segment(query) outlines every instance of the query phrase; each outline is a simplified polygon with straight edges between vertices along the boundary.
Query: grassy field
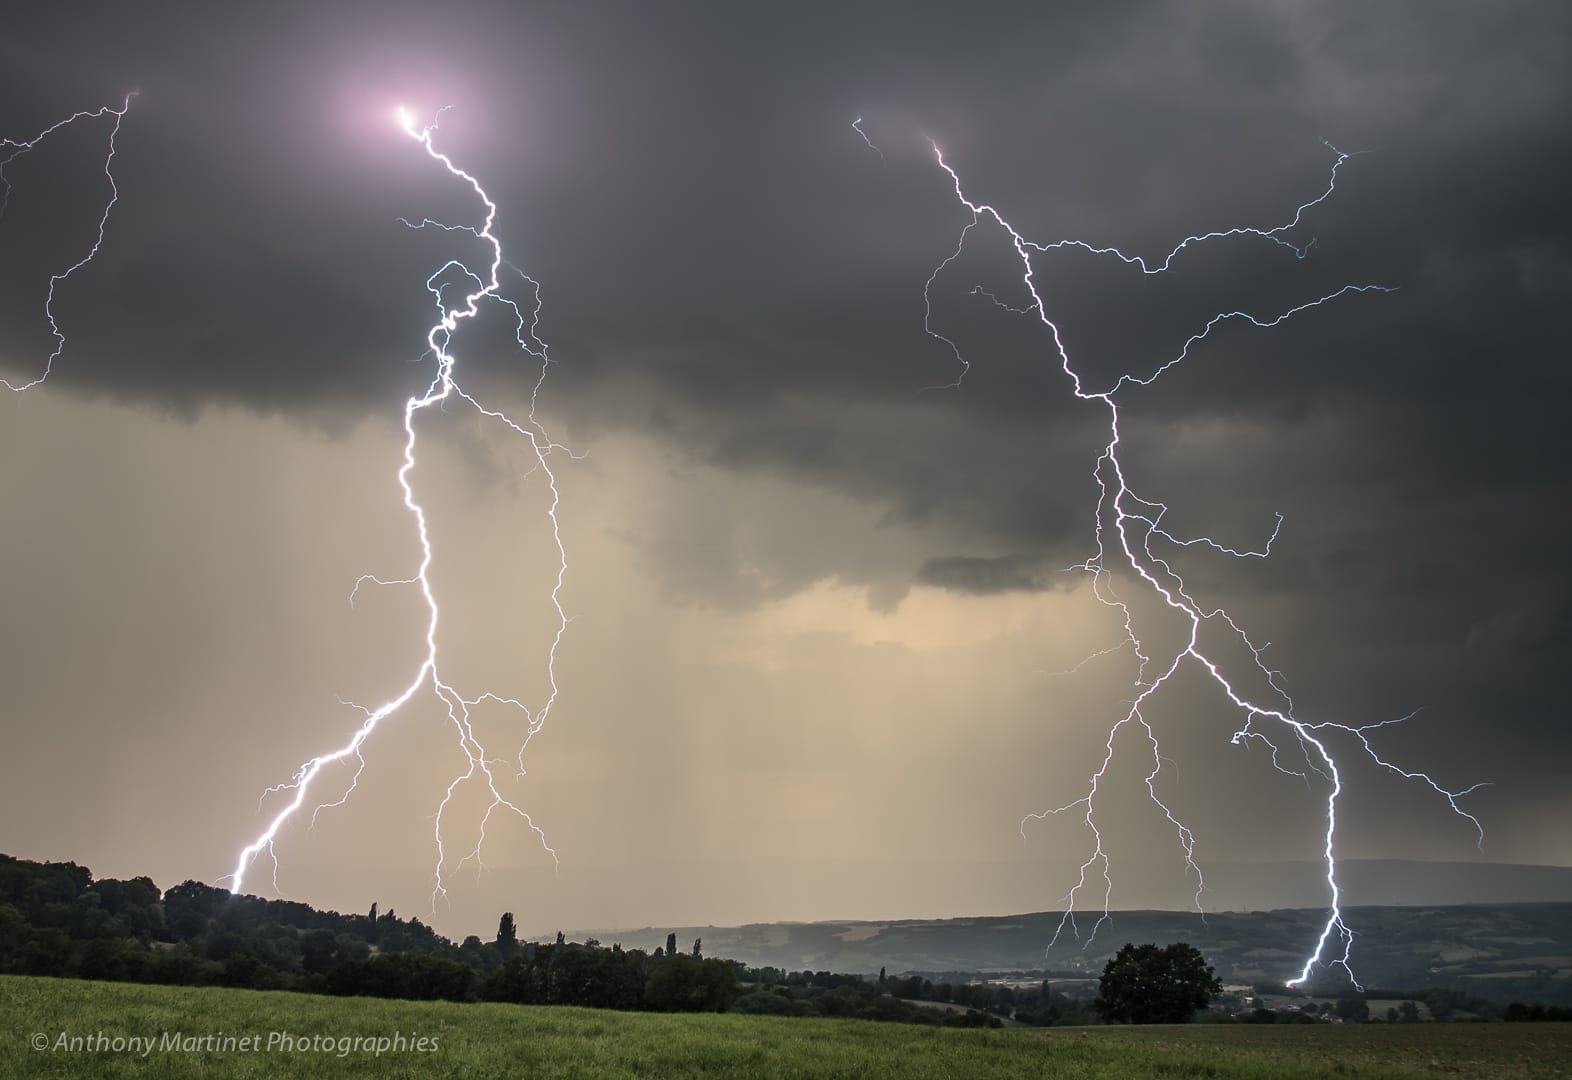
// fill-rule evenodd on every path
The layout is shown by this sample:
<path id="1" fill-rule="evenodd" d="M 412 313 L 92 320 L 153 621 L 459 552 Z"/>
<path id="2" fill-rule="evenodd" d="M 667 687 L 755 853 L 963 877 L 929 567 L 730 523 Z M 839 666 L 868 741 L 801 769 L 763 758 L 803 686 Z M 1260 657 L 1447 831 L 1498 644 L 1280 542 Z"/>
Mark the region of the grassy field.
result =
<path id="1" fill-rule="evenodd" d="M 325 998 L 287 993 L 166 987 L 0 976 L 0 1071 L 15 1077 L 350 1077 L 584 1078 L 590 1080 L 667 1077 L 850 1078 L 1059 1078 L 1166 1077 L 1262 1078 L 1459 1076 L 1572 1078 L 1572 1025 L 1199 1026 L 1136 1028 L 949 1030 L 864 1022 L 706 1015 L 688 1016 L 616 1013 L 574 1009 Z M 378 1053 L 375 1040 L 398 1036 L 412 1045 Z M 199 1045 L 168 1046 L 166 1032 Z M 125 1045 L 130 1038 L 153 1040 L 150 1050 Z M 201 1041 L 227 1039 L 231 1044 L 202 1046 Z"/>
<path id="2" fill-rule="evenodd" d="M 1494 1078 L 1572 1078 L 1572 1024 L 1425 1024 L 1306 1025 L 1190 1025 L 1179 1027 L 1127 1027 L 1086 1029 L 1104 1046 L 1122 1046 L 1135 1050 L 1171 1049 L 1178 1052 L 1251 1056 L 1258 1061 L 1322 1061 L 1343 1069 L 1335 1075 L 1383 1075 L 1381 1069 L 1408 1070 L 1400 1075 Z"/>

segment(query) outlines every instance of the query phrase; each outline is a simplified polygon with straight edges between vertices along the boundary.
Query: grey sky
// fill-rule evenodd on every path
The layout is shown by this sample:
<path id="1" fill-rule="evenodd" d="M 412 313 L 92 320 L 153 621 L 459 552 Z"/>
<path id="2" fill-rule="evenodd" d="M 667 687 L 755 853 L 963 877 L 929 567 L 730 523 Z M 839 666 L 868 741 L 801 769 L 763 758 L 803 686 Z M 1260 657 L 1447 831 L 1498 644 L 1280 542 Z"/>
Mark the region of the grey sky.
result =
<path id="1" fill-rule="evenodd" d="M 519 789 L 564 859 L 559 875 L 523 830 L 502 827 L 435 923 L 447 933 L 487 932 L 505 906 L 526 926 L 934 914 L 1054 906 L 1084 852 L 1073 821 L 1015 832 L 1020 816 L 1079 796 L 1134 673 L 1127 655 L 1054 676 L 1119 639 L 1119 626 L 1063 568 L 1089 553 L 1104 415 L 1073 399 L 1040 330 L 969 293 L 974 283 L 1021 302 L 1006 248 L 985 230 L 934 290 L 934 316 L 972 361 L 961 388 L 947 347 L 923 335 L 923 284 L 967 220 L 926 149 L 932 136 L 968 185 L 1036 239 L 1074 238 L 1159 254 L 1196 230 L 1277 223 L 1324 188 L 1334 145 L 1352 151 L 1335 196 L 1310 214 L 1311 256 L 1226 240 L 1189 254 L 1170 278 L 1148 278 L 1074 252 L 1039 260 L 1039 282 L 1070 347 L 1094 374 L 1149 367 L 1216 310 L 1274 311 L 1355 281 L 1400 289 L 1342 300 L 1269 331 L 1230 328 L 1125 407 L 1125 463 L 1173 508 L 1165 524 L 1254 547 L 1286 516 L 1269 561 L 1183 556 L 1188 582 L 1255 628 L 1306 717 L 1365 724 L 1423 709 L 1382 748 L 1454 785 L 1495 781 L 1469 802 L 1487 825 L 1486 859 L 1567 862 L 1567 483 L 1562 444 L 1567 379 L 1569 18 L 1550 3 L 1493 5 L 573 5 L 58 6 L 13 19 L 0 50 L 0 135 L 27 135 L 66 113 L 138 91 L 116 159 L 122 194 L 101 259 L 63 290 L 57 310 L 71 342 L 49 383 L 0 414 L 0 671 L 5 679 L 0 849 L 158 879 L 216 878 L 257 829 L 256 796 L 351 729 L 356 715 L 335 701 L 384 698 L 419 653 L 419 610 L 393 592 L 348 609 L 355 577 L 407 569 L 414 545 L 393 484 L 400 403 L 424 383 L 425 275 L 454 252 L 452 237 L 403 230 L 397 216 L 468 220 L 472 207 L 390 121 L 391 108 L 450 105 L 439 140 L 491 190 L 510 255 L 543 285 L 542 329 L 555 359 L 541 419 L 585 457 L 560 471 L 571 564 L 560 701 Z M 525 452 L 456 414 L 432 419 L 420 486 L 438 524 L 448 648 L 467 679 L 532 694 L 545 626 L 542 491 Z M 433 704 L 377 734 L 378 780 L 281 847 L 285 890 L 315 903 L 426 913 L 432 814 L 453 756 Z M 1316 850 L 1316 796 L 1227 740 L 1240 718 L 1189 677 L 1154 711 L 1201 857 L 1304 859 Z M 48 349 L 39 290 L 90 203 L 103 130 L 86 127 L 6 170 L 16 190 L 0 229 L 0 367 L 25 374 Z M 1372 767 L 1352 766 L 1350 856 L 1478 858 L 1471 831 L 1432 796 Z M 470 390 L 516 408 L 533 384 L 494 319 L 456 343 Z M 1111 789 L 1110 821 L 1130 865 L 1174 860 L 1134 770 Z M 976 864 L 974 893 L 925 902 L 924 884 Z M 1115 898 L 1117 902 L 1184 902 L 1182 873 Z"/>

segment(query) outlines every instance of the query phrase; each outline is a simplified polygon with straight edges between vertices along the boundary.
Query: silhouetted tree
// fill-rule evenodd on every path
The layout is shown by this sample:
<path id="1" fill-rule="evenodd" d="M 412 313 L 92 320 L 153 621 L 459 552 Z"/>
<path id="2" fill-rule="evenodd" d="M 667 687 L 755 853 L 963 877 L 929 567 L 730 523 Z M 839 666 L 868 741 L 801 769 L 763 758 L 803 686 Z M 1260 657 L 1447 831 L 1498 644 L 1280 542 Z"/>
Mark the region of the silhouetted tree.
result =
<path id="1" fill-rule="evenodd" d="M 651 964 L 642 995 L 644 1008 L 658 1011 L 675 1011 L 679 1012 L 724 1011 L 734 996 L 736 981 L 735 973 L 730 964 L 719 960 L 696 960 L 690 956 L 673 955 Z"/>
<path id="2" fill-rule="evenodd" d="M 511 954 L 517 944 L 516 926 L 514 917 L 511 912 L 504 912 L 500 917 L 496 940 L 497 948 L 505 954 Z"/>
<path id="3" fill-rule="evenodd" d="M 1346 994 L 1338 998 L 1335 1007 L 1335 1011 L 1338 1018 L 1346 1022 L 1366 1022 L 1369 1017 L 1369 1008 L 1365 999 L 1355 994 Z"/>
<path id="4" fill-rule="evenodd" d="M 696 937 L 691 954 L 693 959 L 698 960 L 702 960 L 701 943 L 701 939 Z"/>
<path id="5" fill-rule="evenodd" d="M 677 955 L 677 937 L 675 932 L 670 932 L 668 936 L 665 948 L 665 955 L 669 957 Z"/>
<path id="6" fill-rule="evenodd" d="M 192 938 L 206 931 L 209 923 L 221 913 L 231 898 L 227 890 L 215 888 L 202 883 L 188 880 L 166 891 L 163 896 L 166 923 L 178 938 Z"/>
<path id="7" fill-rule="evenodd" d="M 1099 984 L 1099 994 L 1093 1006 L 1105 1022 L 1146 1023 L 1182 1023 L 1195 1012 L 1206 1007 L 1215 995 L 1221 992 L 1221 983 L 1200 952 L 1188 943 L 1175 943 L 1168 946 L 1126 944 L 1107 964 Z"/>
<path id="8" fill-rule="evenodd" d="M 336 937 L 331 930 L 324 929 L 311 931 L 300 938 L 302 970 L 308 974 L 326 974 L 339 959 Z"/>

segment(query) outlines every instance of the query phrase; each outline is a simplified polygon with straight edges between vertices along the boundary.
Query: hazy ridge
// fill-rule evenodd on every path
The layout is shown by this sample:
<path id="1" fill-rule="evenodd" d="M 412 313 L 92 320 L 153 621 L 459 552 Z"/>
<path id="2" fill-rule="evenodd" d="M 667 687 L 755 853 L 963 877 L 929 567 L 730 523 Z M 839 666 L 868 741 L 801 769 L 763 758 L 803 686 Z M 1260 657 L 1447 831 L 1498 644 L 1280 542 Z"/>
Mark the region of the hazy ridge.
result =
<path id="1" fill-rule="evenodd" d="M 1096 912 L 1068 921 L 1057 911 L 957 918 L 760 923 L 734 927 L 698 926 L 579 930 L 571 936 L 654 949 L 673 930 L 685 946 L 702 937 L 705 953 L 781 968 L 856 972 L 1048 970 L 1090 976 L 1097 972 L 1124 941 L 1189 941 L 1203 950 L 1226 982 L 1280 982 L 1294 975 L 1325 924 L 1325 908 L 1300 905 L 1249 911 L 1114 911 L 1100 928 Z M 1342 863 L 1346 921 L 1356 934 L 1352 958 L 1361 981 L 1387 986 L 1461 985 L 1490 996 L 1542 985 L 1555 998 L 1572 991 L 1572 868 L 1385 860 Z M 1299 877 L 1326 873 L 1320 864 L 1260 864 L 1250 869 L 1292 888 Z M 1427 903 L 1394 902 L 1380 898 L 1432 895 Z"/>

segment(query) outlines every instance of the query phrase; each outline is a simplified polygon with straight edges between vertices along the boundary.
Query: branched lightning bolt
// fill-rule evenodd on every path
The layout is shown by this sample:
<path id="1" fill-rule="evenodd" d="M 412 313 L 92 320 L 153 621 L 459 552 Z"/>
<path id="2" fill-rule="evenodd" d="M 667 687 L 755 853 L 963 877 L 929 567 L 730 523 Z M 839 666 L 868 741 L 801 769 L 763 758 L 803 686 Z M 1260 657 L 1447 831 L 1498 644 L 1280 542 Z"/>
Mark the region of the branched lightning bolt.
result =
<path id="1" fill-rule="evenodd" d="M 0 385 L 15 392 L 25 391 L 45 381 L 65 348 L 66 338 L 58 323 L 53 309 L 56 287 L 90 262 L 98 253 L 104 241 L 110 214 L 120 195 L 112 169 L 116 148 L 116 140 L 134 94 L 128 94 L 120 108 L 102 106 L 95 110 L 81 110 L 43 130 L 30 139 L 19 141 L 0 137 L 0 215 L 4 214 L 13 187 L 5 173 L 6 166 L 34 149 L 50 135 L 79 120 L 113 116 L 103 168 L 110 194 L 100 213 L 95 237 L 87 253 L 68 266 L 49 277 L 43 310 L 55 343 L 39 375 L 28 382 L 14 384 L 0 376 Z"/>
<path id="2" fill-rule="evenodd" d="M 1114 762 L 1117 742 L 1126 728 L 1137 728 L 1150 753 L 1150 769 L 1144 777 L 1149 796 L 1176 833 L 1188 873 L 1195 876 L 1197 910 L 1206 884 L 1196 856 L 1196 838 L 1159 793 L 1164 757 L 1146 711 L 1165 684 L 1187 663 L 1199 667 L 1246 718 L 1231 740 L 1238 746 L 1257 739 L 1271 747 L 1272 766 L 1311 785 L 1312 773 L 1326 783 L 1324 856 L 1330 901 L 1327 917 L 1314 947 L 1290 985 L 1305 983 L 1318 965 L 1342 968 L 1351 980 L 1352 931 L 1343 920 L 1336 858 L 1337 806 L 1345 781 L 1327 737 L 1333 733 L 1351 736 L 1374 762 L 1398 775 L 1427 785 L 1483 835 L 1479 821 L 1457 801 L 1482 785 L 1452 791 L 1424 773 L 1408 771 L 1383 758 L 1370 743 L 1369 733 L 1396 720 L 1360 726 L 1299 720 L 1278 672 L 1267 665 L 1263 650 L 1224 610 L 1199 603 L 1161 549 L 1206 547 L 1235 558 L 1266 558 L 1282 527 L 1282 514 L 1259 550 L 1241 548 L 1207 537 L 1181 538 L 1160 527 L 1167 505 L 1135 494 L 1120 459 L 1121 435 L 1117 393 L 1150 386 L 1224 323 L 1238 320 L 1262 329 L 1274 327 L 1300 313 L 1355 294 L 1392 292 L 1391 286 L 1353 283 L 1282 311 L 1262 314 L 1236 310 L 1217 313 L 1186 339 L 1178 350 L 1143 372 L 1125 372 L 1108 387 L 1092 387 L 1071 360 L 1036 282 L 1034 258 L 1067 247 L 1117 259 L 1145 274 L 1165 273 L 1189 247 L 1218 238 L 1252 236 L 1287 249 L 1298 260 L 1306 257 L 1315 241 L 1297 242 L 1289 237 L 1309 211 L 1333 195 L 1341 166 L 1352 156 L 1327 143 L 1335 158 L 1326 190 L 1298 207 L 1286 224 L 1222 229 L 1185 237 L 1158 261 L 1126 254 L 1117 248 L 1070 239 L 1041 244 L 1027 239 L 992 205 L 972 200 L 937 144 L 930 141 L 935 159 L 950 181 L 956 198 L 969 214 L 954 249 L 930 274 L 923 288 L 925 331 L 950 349 L 960 369 L 950 387 L 959 387 L 970 367 L 957 342 L 934 327 L 932 292 L 943 273 L 960 257 L 972 232 L 990 221 L 1005 233 L 1020 263 L 1027 302 L 1017 307 L 978 286 L 970 292 L 1013 314 L 1034 316 L 1050 334 L 1060 368 L 1070 381 L 1075 397 L 1106 410 L 1109 436 L 1092 471 L 1099 493 L 1094 521 L 1095 553 L 1072 569 L 1090 575 L 1095 598 L 1119 612 L 1128 646 L 1137 658 L 1136 694 L 1109 730 L 1101 762 L 1090 777 L 1086 793 L 1070 803 L 1024 816 L 1021 825 L 1024 836 L 1027 822 L 1078 810 L 1092 836 L 1092 847 L 1064 901 L 1066 908 L 1053 941 L 1067 929 L 1080 939 L 1075 920 L 1079 896 L 1100 881 L 1103 903 L 1091 936 L 1108 920 L 1114 882 L 1097 815 L 1099 790 Z M 1130 606 L 1113 589 L 1114 568 L 1128 572 L 1188 626 L 1187 641 L 1170 655 L 1150 656 Z M 1226 635 L 1246 647 L 1272 695 L 1259 702 L 1237 687 L 1201 640 L 1203 627 L 1225 628 Z M 1305 768 L 1296 770 L 1281 760 L 1278 742 L 1254 725 L 1268 722 L 1304 756 Z"/>
<path id="3" fill-rule="evenodd" d="M 471 846 L 455 863 L 479 862 L 489 823 L 498 810 L 520 817 L 556 864 L 557 854 L 529 813 L 501 793 L 496 771 L 506 767 L 524 776 L 524 754 L 531 740 L 542 730 L 558 695 L 554 664 L 569 619 L 560 598 L 568 567 L 557 513 L 560 497 L 548 456 L 565 448 L 551 440 L 535 416 L 535 406 L 551 360 L 537 333 L 540 305 L 539 284 L 519 272 L 534 294 L 529 313 L 501 294 L 500 273 L 505 263 L 501 242 L 493 231 L 497 207 L 473 175 L 459 167 L 433 144 L 438 122 L 417 130 L 407 112 L 398 110 L 400 125 L 448 174 L 468 186 L 485 209 L 480 225 L 449 225 L 427 219 L 402 222 L 410 228 L 435 228 L 468 233 L 489 247 L 490 261 L 479 274 L 455 258 L 444 263 L 426 281 L 439 315 L 425 337 L 437 370 L 423 394 L 407 399 L 404 410 L 404 452 L 396 476 L 419 543 L 420 555 L 414 575 L 396 579 L 364 574 L 355 582 L 350 602 L 364 584 L 414 586 L 421 592 L 427 612 L 425 657 L 402 693 L 374 709 L 356 705 L 365 718 L 343 746 L 305 761 L 289 781 L 266 790 L 263 796 L 290 793 L 287 803 L 273 815 L 263 832 L 239 852 L 229 883 L 238 894 L 252 864 L 265 850 L 272 862 L 275 890 L 279 865 L 275 847 L 280 829 L 307 804 L 313 783 L 328 765 L 355 760 L 355 774 L 335 800 L 316 804 L 312 811 L 312 824 L 321 811 L 343 805 L 355 789 L 366 764 L 362 747 L 379 725 L 423 691 L 432 693 L 442 706 L 468 766 L 448 783 L 435 812 L 433 830 L 436 854 L 431 905 L 447 895 L 443 874 L 452 860 L 444 839 L 444 816 L 454 796 L 467 785 L 479 782 L 490 797 Z M 428 574 L 434 557 L 425 510 L 416 497 L 410 476 L 416 466 L 417 417 L 423 410 L 459 400 L 527 441 L 551 491 L 548 516 L 558 559 L 551 599 L 558 620 L 544 666 L 548 689 L 544 702 L 533 710 L 517 699 L 487 691 L 467 697 L 443 677 L 438 644 L 439 606 Z M 484 405 L 460 387 L 453 377 L 457 358 L 448 350 L 461 321 L 476 317 L 484 303 L 506 305 L 516 318 L 515 340 L 523 351 L 540 361 L 541 369 L 532 391 L 530 411 L 521 423 Z M 520 746 L 512 759 L 497 758 L 482 744 L 474 729 L 470 710 L 486 705 L 515 710 L 525 720 Z M 444 297 L 453 288 L 465 290 L 461 300 L 452 303 Z"/>

